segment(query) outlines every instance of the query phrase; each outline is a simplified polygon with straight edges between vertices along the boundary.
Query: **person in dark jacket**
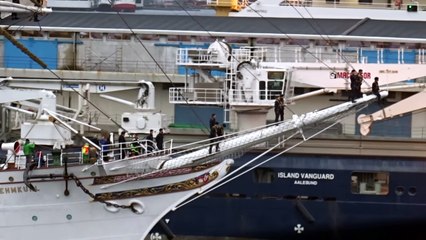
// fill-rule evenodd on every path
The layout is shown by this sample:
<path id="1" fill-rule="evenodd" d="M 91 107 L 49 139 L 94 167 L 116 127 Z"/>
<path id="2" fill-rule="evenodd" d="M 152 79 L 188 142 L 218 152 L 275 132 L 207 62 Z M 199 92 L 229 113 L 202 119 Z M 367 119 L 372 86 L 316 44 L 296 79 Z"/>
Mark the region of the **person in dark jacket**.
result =
<path id="1" fill-rule="evenodd" d="M 379 78 L 377 76 L 376 78 L 375 76 L 374 81 L 372 85 L 372 93 L 376 95 L 378 99 L 379 103 L 381 99 L 379 84 L 378 83 Z"/>
<path id="2" fill-rule="evenodd" d="M 354 68 L 351 72 L 350 77 L 350 86 L 351 90 L 350 94 L 350 98 L 349 100 L 353 102 L 351 103 L 355 103 L 355 98 L 356 98 L 358 94 L 357 85 L 358 78 L 358 74 Z"/>
<path id="3" fill-rule="evenodd" d="M 213 153 L 212 152 L 212 148 L 214 144 L 217 140 L 218 139 L 214 139 L 218 136 L 217 132 L 218 126 L 218 122 L 214 122 L 216 123 L 211 127 L 210 132 L 209 138 L 211 138 L 210 143 L 209 150 L 209 154 Z"/>
<path id="4" fill-rule="evenodd" d="M 275 122 L 278 122 L 278 120 L 283 121 L 284 119 L 284 103 L 283 94 L 280 94 L 276 99 L 274 105 L 275 118 Z"/>
<path id="5" fill-rule="evenodd" d="M 109 157 L 108 155 L 110 147 L 111 141 L 109 139 L 109 134 L 107 133 L 103 133 L 101 139 L 100 138 L 99 142 L 102 152 L 102 157 L 105 162 L 109 161 Z"/>
<path id="6" fill-rule="evenodd" d="M 119 139 L 118 137 L 119 146 L 121 150 L 121 159 L 124 159 L 126 156 L 126 147 L 127 149 L 125 135 L 126 131 L 123 130 L 120 134 Z"/>
<path id="7" fill-rule="evenodd" d="M 210 129 L 214 126 L 217 120 L 216 119 L 216 114 L 212 113 L 210 118 L 209 121 L 209 125 Z"/>
<path id="8" fill-rule="evenodd" d="M 147 153 L 153 152 L 155 150 L 153 144 L 154 142 L 153 129 L 151 129 L 149 134 L 148 135 L 145 139 L 147 140 Z"/>
<path id="9" fill-rule="evenodd" d="M 160 127 L 159 132 L 155 138 L 156 144 L 159 151 L 162 151 L 163 150 L 164 138 L 164 133 L 162 127 L 161 129 Z"/>
<path id="10" fill-rule="evenodd" d="M 217 130 L 216 128 L 218 139 L 215 141 L 217 142 L 216 145 L 216 152 L 220 151 L 219 143 L 225 138 L 224 135 L 224 131 L 226 130 L 224 130 L 226 126 L 226 124 L 219 125 L 218 123 L 217 128 Z"/>

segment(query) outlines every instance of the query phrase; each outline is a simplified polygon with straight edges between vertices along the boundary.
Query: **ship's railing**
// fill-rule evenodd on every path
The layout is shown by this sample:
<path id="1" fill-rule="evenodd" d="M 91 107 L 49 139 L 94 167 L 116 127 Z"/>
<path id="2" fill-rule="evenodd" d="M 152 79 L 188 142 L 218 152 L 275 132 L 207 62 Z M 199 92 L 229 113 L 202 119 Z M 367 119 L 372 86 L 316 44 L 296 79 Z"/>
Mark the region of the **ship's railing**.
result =
<path id="1" fill-rule="evenodd" d="M 255 90 L 233 89 L 229 89 L 229 95 L 224 95 L 225 93 L 224 89 L 212 88 L 169 88 L 169 102 L 176 104 L 192 104 L 215 105 L 223 105 L 224 103 L 237 104 L 242 103 L 251 104 L 268 105 L 272 106 L 277 96 L 282 93 L 282 90 Z"/>
<path id="2" fill-rule="evenodd" d="M 234 89 L 230 89 L 229 92 L 230 92 L 229 97 L 229 103 L 232 104 L 244 103 L 266 105 L 273 106 L 274 104 L 275 99 L 281 94 L 282 94 L 282 90 L 254 90 Z"/>
<path id="3" fill-rule="evenodd" d="M 223 60 L 228 58 L 230 53 L 224 52 L 225 55 L 221 55 L 219 52 L 207 49 L 191 48 L 181 48 L 177 50 L 176 57 L 176 65 L 195 65 L 193 66 L 199 65 L 201 66 L 206 65 L 208 66 L 213 65 L 219 67 L 226 67 L 227 63 Z"/>
<path id="4" fill-rule="evenodd" d="M 35 163 L 37 168 L 64 166 L 65 160 L 68 165 L 85 164 L 92 164 L 97 161 L 102 162 L 102 160 L 113 161 L 122 159 L 122 153 L 124 153 L 124 158 L 128 158 L 145 156 L 146 157 L 154 155 L 164 155 L 171 154 L 173 150 L 173 139 L 164 141 L 163 146 L 163 150 L 159 150 L 155 142 L 145 139 L 137 140 L 121 143 L 114 143 L 105 145 L 105 147 L 99 151 L 92 147 L 91 147 L 87 156 L 83 156 L 82 151 L 66 151 L 62 150 L 42 151 L 37 151 L 32 157 L 33 162 Z M 7 156 L 3 164 L 14 163 L 15 168 L 20 169 L 25 169 L 27 165 L 26 156 L 21 152 L 13 156 Z"/>
<path id="5" fill-rule="evenodd" d="M 176 104 L 183 103 L 198 104 L 196 103 L 202 104 L 219 105 L 223 104 L 224 100 L 224 90 L 216 88 L 169 88 L 169 102 Z"/>
<path id="6" fill-rule="evenodd" d="M 61 152 L 61 150 L 53 151 L 44 153 L 40 151 L 36 152 L 32 157 L 33 162 L 36 163 L 37 168 L 44 167 L 63 166 L 66 158 L 68 164 L 82 164 L 83 162 L 82 153 L 74 151 L 66 152 Z M 26 157 L 22 152 L 12 158 L 8 159 L 8 163 L 14 161 L 16 169 L 25 169 L 27 164 Z"/>
<path id="7" fill-rule="evenodd" d="M 123 154 L 125 158 L 129 158 L 137 156 L 142 156 L 163 155 L 171 153 L 173 149 L 173 140 L 168 140 L 163 143 L 163 150 L 159 149 L 155 141 L 153 141 L 146 139 L 134 139 L 134 140 L 122 143 L 118 143 L 118 142 L 110 144 L 101 145 L 101 149 L 98 157 L 98 160 L 110 161 L 119 160 L 123 159 Z"/>
<path id="8" fill-rule="evenodd" d="M 259 62 L 305 62 L 320 63 L 324 62 L 329 63 L 374 63 L 378 64 L 387 63 L 396 63 L 400 64 L 411 63 L 426 64 L 426 49 L 415 49 L 393 48 L 376 47 L 375 49 L 367 48 L 348 47 L 340 46 L 333 47 L 317 46 L 290 46 L 279 46 L 263 45 L 255 47 L 244 47 L 232 49 L 232 54 L 225 58 L 221 58 L 223 62 L 219 61 L 208 54 L 206 49 L 190 49 L 182 48 L 177 51 L 176 65 L 181 66 L 219 67 L 220 68 L 230 67 L 235 68 L 242 62 L 251 62 L 255 64 Z M 374 58 L 374 62 L 370 61 Z"/>

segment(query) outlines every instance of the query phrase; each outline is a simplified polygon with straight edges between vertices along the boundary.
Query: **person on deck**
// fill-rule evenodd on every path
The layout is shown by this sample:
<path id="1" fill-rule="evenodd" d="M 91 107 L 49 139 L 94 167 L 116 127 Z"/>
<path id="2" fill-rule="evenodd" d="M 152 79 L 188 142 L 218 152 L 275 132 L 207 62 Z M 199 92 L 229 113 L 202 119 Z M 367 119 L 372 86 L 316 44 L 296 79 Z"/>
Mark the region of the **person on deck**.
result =
<path id="1" fill-rule="evenodd" d="M 26 139 L 23 149 L 24 154 L 26 157 L 26 167 L 29 167 L 31 163 L 33 160 L 35 145 L 34 143 L 30 143 L 29 139 Z"/>
<path id="2" fill-rule="evenodd" d="M 284 105 L 283 94 L 280 94 L 276 99 L 274 105 L 275 118 L 275 122 L 278 122 L 278 120 L 283 121 L 284 119 Z"/>
<path id="3" fill-rule="evenodd" d="M 154 147 L 154 140 L 153 131 L 154 133 L 153 129 L 150 129 L 150 131 L 148 135 L 145 139 L 147 140 L 147 153 L 150 153 L 154 151 L 155 150 Z"/>
<path id="4" fill-rule="evenodd" d="M 375 76 L 374 81 L 372 85 L 372 93 L 376 95 L 378 99 L 378 102 L 380 102 L 381 98 L 379 85 L 378 82 L 379 78 L 377 76 L 376 78 Z"/>
<path id="5" fill-rule="evenodd" d="M 218 139 L 215 141 L 217 142 L 216 145 L 216 152 L 220 151 L 219 143 L 225 138 L 224 135 L 224 130 L 226 126 L 226 124 L 221 124 L 223 125 L 217 125 L 217 133 Z"/>
<path id="6" fill-rule="evenodd" d="M 109 161 L 108 152 L 109 154 L 109 149 L 111 142 L 108 137 L 110 135 L 105 133 L 104 135 L 103 133 L 101 140 L 100 138 L 99 143 L 101 147 L 102 153 L 102 157 L 105 162 Z"/>
<path id="7" fill-rule="evenodd" d="M 217 120 L 216 119 L 216 114 L 212 113 L 210 118 L 209 121 L 209 128 L 211 129 L 215 124 Z"/>
<path id="8" fill-rule="evenodd" d="M 125 141 L 126 143 L 125 135 L 126 131 L 123 130 L 120 134 L 119 138 L 118 139 L 119 145 L 121 152 L 121 159 L 124 159 L 126 156 L 126 149 L 127 147 Z"/>
<path id="9" fill-rule="evenodd" d="M 210 132 L 209 138 L 211 138 L 210 143 L 209 150 L 209 154 L 213 153 L 212 152 L 212 148 L 214 144 L 217 140 L 218 139 L 214 139 L 218 136 L 217 131 L 218 126 L 218 122 L 214 122 L 216 123 L 211 127 Z"/>
<path id="10" fill-rule="evenodd" d="M 164 137 L 164 133 L 162 127 L 161 129 L 160 127 L 159 132 L 155 138 L 156 144 L 159 151 L 163 151 Z"/>
<path id="11" fill-rule="evenodd" d="M 82 155 L 83 163 L 88 163 L 89 159 L 90 148 L 88 143 L 85 143 L 83 147 L 82 148 Z"/>
<path id="12" fill-rule="evenodd" d="M 353 69 L 350 74 L 350 87 L 351 89 L 349 98 L 350 98 L 349 100 L 353 102 L 351 103 L 355 103 L 355 98 L 356 98 L 358 94 L 357 85 L 358 78 L 358 74 L 355 69 Z"/>
<path id="13" fill-rule="evenodd" d="M 131 144 L 130 145 L 130 155 L 132 156 L 136 156 L 141 154 L 141 146 L 137 135 L 135 135 L 133 140 Z"/>
<path id="14" fill-rule="evenodd" d="M 357 93 L 356 98 L 362 98 L 362 94 L 361 87 L 364 80 L 363 77 L 363 70 L 361 69 L 359 69 L 357 77 L 356 86 Z"/>

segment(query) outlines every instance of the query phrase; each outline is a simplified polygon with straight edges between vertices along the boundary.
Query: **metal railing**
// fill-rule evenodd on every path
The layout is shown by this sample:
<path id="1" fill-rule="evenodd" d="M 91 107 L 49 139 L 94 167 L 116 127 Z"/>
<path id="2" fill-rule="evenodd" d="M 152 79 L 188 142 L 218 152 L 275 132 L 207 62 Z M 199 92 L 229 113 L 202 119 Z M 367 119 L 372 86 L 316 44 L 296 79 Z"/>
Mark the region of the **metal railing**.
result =
<path id="1" fill-rule="evenodd" d="M 210 105 L 219 105 L 223 104 L 225 100 L 224 97 L 224 90 L 216 88 L 169 88 L 169 102 L 177 104 L 182 103 L 200 103 Z"/>

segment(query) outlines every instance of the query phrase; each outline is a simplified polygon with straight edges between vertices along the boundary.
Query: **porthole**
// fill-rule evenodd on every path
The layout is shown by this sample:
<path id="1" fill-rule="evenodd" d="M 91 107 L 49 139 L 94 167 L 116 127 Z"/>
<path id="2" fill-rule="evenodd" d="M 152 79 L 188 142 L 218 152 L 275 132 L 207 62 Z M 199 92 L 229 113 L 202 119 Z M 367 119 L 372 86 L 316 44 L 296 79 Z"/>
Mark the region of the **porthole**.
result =
<path id="1" fill-rule="evenodd" d="M 412 186 L 413 187 L 409 187 L 408 192 L 409 195 L 411 196 L 415 196 L 417 193 L 417 188 Z"/>
<path id="2" fill-rule="evenodd" d="M 92 176 L 96 176 L 96 172 L 93 171 L 89 174 Z"/>
<path id="3" fill-rule="evenodd" d="M 37 221 L 38 219 L 38 217 L 37 216 L 33 216 L 32 219 L 33 221 Z"/>
<path id="4" fill-rule="evenodd" d="M 14 182 L 14 178 L 11 176 L 7 179 L 11 182 Z"/>
<path id="5" fill-rule="evenodd" d="M 405 190 L 403 186 L 397 186 L 395 190 L 395 194 L 398 196 L 399 196 L 403 195 L 404 191 Z"/>
<path id="6" fill-rule="evenodd" d="M 66 217 L 67 220 L 71 220 L 72 219 L 72 215 L 71 214 L 67 214 Z"/>

